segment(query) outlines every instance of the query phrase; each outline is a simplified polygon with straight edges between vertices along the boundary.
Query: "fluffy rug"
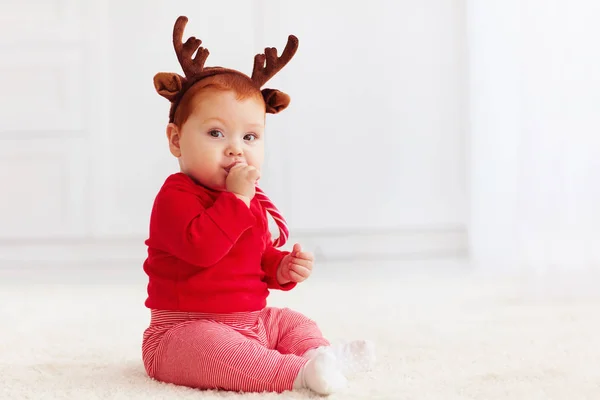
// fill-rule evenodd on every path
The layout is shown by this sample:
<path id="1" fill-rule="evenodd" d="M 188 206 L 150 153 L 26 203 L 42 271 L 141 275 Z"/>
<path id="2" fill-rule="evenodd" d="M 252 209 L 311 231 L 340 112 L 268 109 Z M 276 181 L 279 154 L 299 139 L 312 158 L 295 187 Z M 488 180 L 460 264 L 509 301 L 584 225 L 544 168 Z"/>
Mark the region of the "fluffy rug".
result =
<path id="1" fill-rule="evenodd" d="M 530 277 L 485 277 L 460 269 L 422 267 L 417 263 L 372 265 L 359 264 L 322 266 L 307 283 L 290 293 L 273 293 L 270 305 L 293 307 L 319 321 L 324 332 L 333 340 L 369 338 L 376 342 L 379 362 L 375 370 L 352 381 L 346 391 L 329 397 L 333 399 L 444 399 L 528 399 L 600 399 L 600 295 L 590 284 L 585 291 L 578 283 L 561 278 L 552 280 Z M 12 280 L 5 275 L 0 286 L 0 399 L 124 399 L 309 399 L 318 397 L 306 392 L 275 394 L 241 394 L 221 392 L 207 392 L 155 382 L 146 377 L 140 359 L 141 334 L 148 321 L 148 311 L 143 307 L 145 285 L 144 278 L 134 274 L 132 280 L 106 273 L 103 279 L 92 278 L 85 281 L 63 272 L 63 277 L 45 283 Z"/>

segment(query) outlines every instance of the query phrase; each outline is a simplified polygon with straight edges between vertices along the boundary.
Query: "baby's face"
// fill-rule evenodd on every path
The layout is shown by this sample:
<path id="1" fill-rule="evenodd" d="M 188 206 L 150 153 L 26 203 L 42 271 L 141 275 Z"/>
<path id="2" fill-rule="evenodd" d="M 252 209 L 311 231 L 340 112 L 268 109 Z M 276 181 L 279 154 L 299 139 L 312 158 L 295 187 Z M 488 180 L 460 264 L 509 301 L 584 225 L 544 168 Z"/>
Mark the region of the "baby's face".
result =
<path id="1" fill-rule="evenodd" d="M 265 110 L 264 103 L 257 99 L 251 98 L 237 101 L 235 92 L 229 91 L 206 90 L 196 96 L 192 113 L 179 131 L 179 148 L 174 150 L 171 139 L 171 150 L 174 155 L 178 156 L 181 170 L 193 178 L 198 182 L 214 190 L 225 190 L 225 181 L 230 168 L 237 163 L 246 163 L 260 170 L 264 160 L 264 144 Z"/>

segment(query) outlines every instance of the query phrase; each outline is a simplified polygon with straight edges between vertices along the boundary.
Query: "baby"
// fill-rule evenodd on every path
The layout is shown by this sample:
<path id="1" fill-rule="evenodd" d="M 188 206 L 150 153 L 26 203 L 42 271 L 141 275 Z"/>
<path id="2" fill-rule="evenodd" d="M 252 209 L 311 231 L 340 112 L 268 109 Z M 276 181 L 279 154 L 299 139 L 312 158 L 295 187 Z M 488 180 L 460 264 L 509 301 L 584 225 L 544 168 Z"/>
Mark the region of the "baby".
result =
<path id="1" fill-rule="evenodd" d="M 188 19 L 180 16 L 175 23 L 173 39 L 176 54 L 185 74 L 159 73 L 153 79 L 157 92 L 172 103 L 167 132 L 170 152 L 178 159 L 180 171 L 168 177 L 156 196 L 151 215 L 147 257 L 143 267 L 149 278 L 146 306 L 152 311 L 150 325 L 144 332 L 142 353 L 145 367 L 149 376 L 159 381 L 197 388 L 249 392 L 278 392 L 306 388 L 323 395 L 331 394 L 345 387 L 349 375 L 369 370 L 374 360 L 373 344 L 367 341 L 356 341 L 334 346 L 324 337 L 314 321 L 295 311 L 266 306 L 269 289 L 288 291 L 310 276 L 315 259 L 297 243 L 290 252 L 277 249 L 286 242 L 288 234 L 284 219 L 267 197 L 257 186 L 264 157 L 265 113 L 277 113 L 289 106 L 289 95 L 274 89 L 260 89 L 264 84 L 288 63 L 297 50 L 298 40 L 291 35 L 281 57 L 273 47 L 256 56 L 252 78 L 231 69 L 204 66 L 209 52 L 200 46 L 201 41 L 192 37 L 182 44 L 182 35 Z M 267 211 L 279 226 L 280 236 L 273 242 L 268 228 Z"/>

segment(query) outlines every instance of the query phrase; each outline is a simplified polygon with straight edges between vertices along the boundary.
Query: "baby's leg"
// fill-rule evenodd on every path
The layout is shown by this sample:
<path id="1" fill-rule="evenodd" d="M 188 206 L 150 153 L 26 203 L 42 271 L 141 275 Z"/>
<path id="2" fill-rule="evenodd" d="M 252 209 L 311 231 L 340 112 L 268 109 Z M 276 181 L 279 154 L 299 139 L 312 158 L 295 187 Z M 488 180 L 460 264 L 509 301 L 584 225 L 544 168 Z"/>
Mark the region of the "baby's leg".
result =
<path id="1" fill-rule="evenodd" d="M 304 355 L 308 350 L 323 346 L 327 346 L 330 344 L 328 340 L 324 338 L 322 333 L 316 323 L 312 320 L 300 313 L 287 308 L 266 308 L 263 313 L 262 318 L 269 348 L 275 349 L 284 354 L 294 354 L 300 356 Z"/>
<path id="2" fill-rule="evenodd" d="M 329 341 L 324 338 L 320 330 L 315 322 L 302 314 L 287 308 L 266 308 L 263 314 L 263 318 L 270 348 L 274 348 L 285 354 L 296 354 L 310 359 L 325 351 L 331 354 L 336 358 L 338 367 L 343 374 L 348 377 L 355 374 L 366 372 L 373 367 L 375 360 L 375 348 L 372 342 L 365 340 L 358 340 L 346 343 L 331 345 Z"/>
<path id="3" fill-rule="evenodd" d="M 290 354 L 284 355 L 274 350 L 269 350 L 256 341 L 248 338 L 226 325 L 203 320 L 181 324 L 166 333 L 157 349 L 156 379 L 163 382 L 202 389 L 219 389 L 231 391 L 254 392 L 281 392 L 295 388 L 307 387 L 321 394 L 329 394 L 341 387 L 339 372 L 332 366 L 331 359 L 321 355 L 311 360 Z"/>

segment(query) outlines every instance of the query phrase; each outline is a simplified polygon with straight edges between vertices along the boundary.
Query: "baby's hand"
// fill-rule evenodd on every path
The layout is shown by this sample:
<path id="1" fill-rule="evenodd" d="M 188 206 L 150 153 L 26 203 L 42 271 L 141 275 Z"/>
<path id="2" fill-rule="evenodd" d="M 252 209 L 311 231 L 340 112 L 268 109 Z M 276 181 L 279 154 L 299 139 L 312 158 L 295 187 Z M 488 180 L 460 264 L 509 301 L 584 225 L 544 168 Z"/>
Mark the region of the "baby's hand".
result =
<path id="1" fill-rule="evenodd" d="M 281 262 L 277 272 L 277 279 L 279 284 L 283 285 L 290 282 L 301 282 L 307 279 L 311 275 L 313 267 L 314 257 L 312 253 L 301 251 L 301 246 L 296 243 L 293 248 L 292 252 L 284 257 Z"/>
<path id="2" fill-rule="evenodd" d="M 255 167 L 242 163 L 240 163 L 232 167 L 226 179 L 226 190 L 239 196 L 243 196 L 243 200 L 247 200 L 247 205 L 255 195 L 255 186 L 260 176 L 260 172 Z"/>

